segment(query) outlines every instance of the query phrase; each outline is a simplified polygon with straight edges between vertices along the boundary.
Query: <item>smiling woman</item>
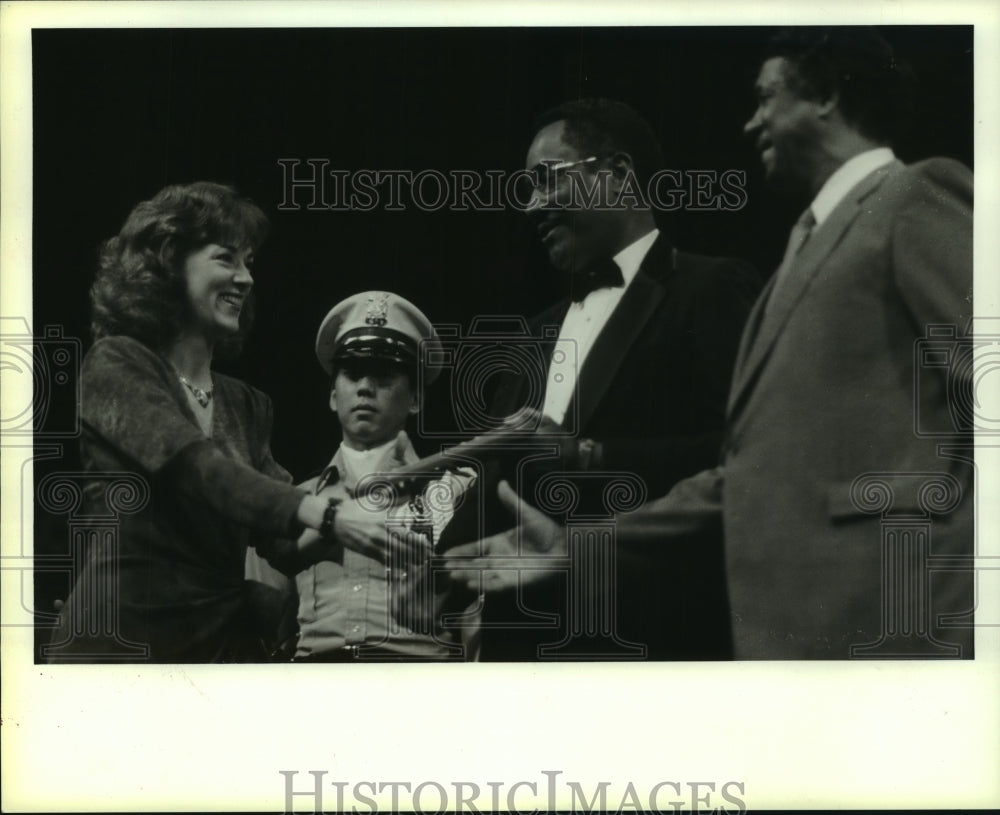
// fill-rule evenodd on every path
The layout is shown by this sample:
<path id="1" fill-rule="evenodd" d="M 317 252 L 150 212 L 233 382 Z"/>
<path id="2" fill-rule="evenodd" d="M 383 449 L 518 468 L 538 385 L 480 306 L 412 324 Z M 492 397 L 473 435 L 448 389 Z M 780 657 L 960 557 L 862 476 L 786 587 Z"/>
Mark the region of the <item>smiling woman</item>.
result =
<path id="1" fill-rule="evenodd" d="M 350 513 L 333 512 L 326 501 L 293 488 L 289 474 L 270 456 L 272 409 L 268 396 L 240 381 L 211 370 L 215 350 L 237 344 L 250 321 L 251 257 L 267 231 L 267 219 L 256 205 L 224 185 L 200 182 L 168 187 L 135 208 L 118 235 L 105 242 L 92 292 L 94 344 L 85 358 L 81 374 L 81 457 L 86 477 L 84 496 L 87 514 L 98 518 L 114 508 L 121 514 L 116 535 L 93 537 L 57 630 L 45 653 L 50 661 L 97 662 L 108 661 L 175 662 L 256 661 L 267 656 L 268 600 L 243 579 L 246 550 L 251 545 L 288 575 L 339 550 L 330 540 Z M 373 517 L 368 543 L 356 534 L 357 546 L 381 544 L 378 520 Z M 307 546 L 294 543 L 305 526 L 321 531 Z M 123 509 L 122 478 L 133 489 Z"/>
<path id="2" fill-rule="evenodd" d="M 252 261 L 251 250 L 212 243 L 190 254 L 184 263 L 184 275 L 188 298 L 192 307 L 192 319 L 207 336 L 217 335 L 221 338 L 228 334 L 240 331 L 239 318 L 253 282 L 248 268 Z"/>

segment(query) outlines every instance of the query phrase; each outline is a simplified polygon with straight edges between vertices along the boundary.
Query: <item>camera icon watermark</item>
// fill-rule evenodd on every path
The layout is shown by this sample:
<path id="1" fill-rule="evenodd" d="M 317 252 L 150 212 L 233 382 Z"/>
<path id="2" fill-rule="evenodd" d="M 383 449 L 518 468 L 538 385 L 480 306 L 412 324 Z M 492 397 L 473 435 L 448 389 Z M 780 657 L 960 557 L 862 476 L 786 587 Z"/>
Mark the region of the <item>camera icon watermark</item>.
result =
<path id="1" fill-rule="evenodd" d="M 55 441 L 79 437 L 80 432 L 79 416 L 76 407 L 79 403 L 82 344 L 78 338 L 65 336 L 61 326 L 46 326 L 42 336 L 34 337 L 25 318 L 3 317 L 0 322 L 0 369 L 3 375 L 3 409 L 0 415 L 0 430 L 4 437 L 33 437 L 36 442 Z M 59 410 L 64 405 L 68 410 Z"/>
<path id="2" fill-rule="evenodd" d="M 539 335 L 532 335 L 525 320 L 516 316 L 490 316 L 473 319 L 468 333 L 463 333 L 460 325 L 436 326 L 441 345 L 439 349 L 425 342 L 421 347 L 421 388 L 427 370 L 450 371 L 451 425 L 440 425 L 424 411 L 419 414 L 419 432 L 426 439 L 485 433 L 504 426 L 511 435 L 532 436 L 539 430 L 548 383 L 576 382 L 578 359 L 576 341 L 559 338 L 559 326 L 544 326 Z M 570 409 L 558 428 L 546 428 L 546 435 L 571 437 L 576 434 L 576 398 L 570 398 Z M 513 424 L 504 420 L 514 413 L 524 419 Z"/>
<path id="3" fill-rule="evenodd" d="M 945 437 L 960 434 L 1000 435 L 1000 404 L 990 401 L 990 393 L 1000 392 L 1000 318 L 973 318 L 963 334 L 952 324 L 931 324 L 926 327 L 925 336 L 917 340 L 914 347 L 914 430 L 919 437 Z M 947 416 L 940 408 L 943 397 L 947 405 Z"/>

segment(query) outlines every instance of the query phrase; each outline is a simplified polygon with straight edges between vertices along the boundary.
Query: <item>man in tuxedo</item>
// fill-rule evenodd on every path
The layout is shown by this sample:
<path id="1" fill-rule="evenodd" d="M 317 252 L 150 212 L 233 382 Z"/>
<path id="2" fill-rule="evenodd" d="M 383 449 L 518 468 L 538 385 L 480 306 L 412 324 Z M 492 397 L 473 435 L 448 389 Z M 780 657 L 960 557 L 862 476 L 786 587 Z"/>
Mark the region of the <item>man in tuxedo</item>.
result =
<path id="1" fill-rule="evenodd" d="M 971 343 L 962 340 L 972 315 L 972 174 L 951 159 L 933 158 L 904 167 L 888 145 L 912 95 L 912 84 L 887 43 L 873 30 L 845 28 L 792 30 L 772 39 L 756 83 L 758 107 L 744 129 L 760 152 L 768 182 L 808 205 L 792 231 L 784 258 L 753 310 L 743 334 L 727 406 L 722 464 L 681 482 L 669 493 L 616 523 L 621 549 L 668 548 L 693 531 L 722 528 L 736 659 L 972 656 L 973 477 L 970 402 Z M 481 550 L 473 546 L 453 552 L 454 579 L 479 581 L 479 569 L 499 565 L 496 556 L 516 554 L 517 534 L 500 534 L 481 546 L 495 557 L 473 565 L 458 558 Z M 521 542 L 563 547 L 561 531 L 504 487 L 503 499 L 530 521 L 520 529 Z M 487 573 L 487 589 L 508 583 L 510 571 Z"/>
<path id="2" fill-rule="evenodd" d="M 538 118 L 525 165 L 532 184 L 521 199 L 554 267 L 568 277 L 569 296 L 531 321 L 548 371 L 544 388 L 533 388 L 526 376 L 511 384 L 498 400 L 500 416 L 528 407 L 539 436 L 559 451 L 539 467 L 521 467 L 524 494 L 533 494 L 542 473 L 563 472 L 579 493 L 575 515 L 609 515 L 603 494 L 609 473 L 626 473 L 639 480 L 646 495 L 660 495 L 679 480 L 717 462 L 727 390 L 740 333 L 760 286 L 755 271 L 742 261 L 678 251 L 658 228 L 644 195 L 650 176 L 664 166 L 660 148 L 650 127 L 629 105 L 605 99 L 585 99 L 562 104 Z M 729 650 L 719 539 L 692 538 L 669 555 L 672 570 L 686 576 L 666 591 L 657 575 L 667 564 L 652 550 L 629 560 L 616 559 L 608 596 L 587 595 L 581 615 L 616 594 L 611 610 L 612 641 L 581 643 L 579 653 L 593 659 L 634 657 L 654 659 L 720 658 Z M 565 582 L 553 579 L 541 586 L 491 597 L 484 612 L 483 659 L 508 660 L 574 657 L 572 646 L 557 653 L 542 649 L 567 636 Z M 556 628 L 522 628 L 538 612 L 557 616 Z M 569 345 L 569 356 L 553 350 Z"/>

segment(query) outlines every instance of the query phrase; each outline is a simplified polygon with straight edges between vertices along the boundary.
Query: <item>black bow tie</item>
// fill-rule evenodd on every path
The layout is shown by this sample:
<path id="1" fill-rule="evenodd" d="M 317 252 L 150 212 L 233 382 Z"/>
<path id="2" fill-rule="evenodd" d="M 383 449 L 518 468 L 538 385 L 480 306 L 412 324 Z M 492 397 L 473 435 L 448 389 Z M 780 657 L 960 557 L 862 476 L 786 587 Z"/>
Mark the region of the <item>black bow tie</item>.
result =
<path id="1" fill-rule="evenodd" d="M 589 267 L 586 271 L 574 275 L 571 281 L 571 299 L 575 302 L 581 302 L 590 292 L 603 288 L 624 287 L 625 283 L 621 270 L 612 259 L 607 259 Z"/>

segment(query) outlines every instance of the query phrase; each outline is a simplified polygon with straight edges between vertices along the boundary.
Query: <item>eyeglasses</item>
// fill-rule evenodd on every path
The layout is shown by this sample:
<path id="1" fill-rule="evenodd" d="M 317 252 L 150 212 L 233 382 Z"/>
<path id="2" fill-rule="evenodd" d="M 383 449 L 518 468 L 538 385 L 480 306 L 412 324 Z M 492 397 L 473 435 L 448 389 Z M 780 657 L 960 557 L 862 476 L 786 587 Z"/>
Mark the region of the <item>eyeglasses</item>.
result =
<path id="1" fill-rule="evenodd" d="M 573 161 L 565 161 L 545 160 L 522 172 L 517 180 L 518 196 L 519 200 L 524 203 L 525 212 L 540 207 L 540 202 L 532 196 L 537 192 L 541 193 L 547 197 L 556 192 L 562 179 L 566 177 L 568 169 L 598 161 L 607 157 L 596 155 Z"/>
<path id="2" fill-rule="evenodd" d="M 525 181 L 533 191 L 543 191 L 547 193 L 553 192 L 568 169 L 600 160 L 600 156 L 592 156 L 574 161 L 542 161 L 529 169 Z M 537 178 L 536 182 L 531 180 Z"/>

